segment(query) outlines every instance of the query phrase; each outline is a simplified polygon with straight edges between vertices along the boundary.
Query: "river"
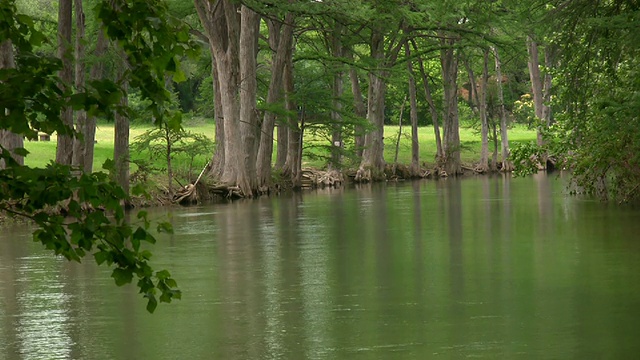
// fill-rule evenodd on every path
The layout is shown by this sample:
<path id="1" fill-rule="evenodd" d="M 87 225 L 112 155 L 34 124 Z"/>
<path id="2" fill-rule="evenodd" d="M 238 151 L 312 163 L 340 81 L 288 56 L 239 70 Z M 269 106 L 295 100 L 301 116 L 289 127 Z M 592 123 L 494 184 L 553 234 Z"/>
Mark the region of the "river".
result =
<path id="1" fill-rule="evenodd" d="M 527 178 L 485 177 L 368 185 L 354 188 L 315 191 L 222 204 L 150 211 L 151 218 L 171 220 L 176 234 L 160 236 L 152 250 L 154 267 L 170 269 L 183 292 L 183 300 L 160 305 L 153 315 L 145 312 L 145 302 L 133 286 L 116 287 L 107 268 L 97 267 L 90 258 L 78 265 L 53 256 L 31 240 L 27 226 L 5 226 L 0 237 L 0 359 L 469 359 L 637 359 L 640 351 L 640 209 L 567 196 L 562 177 L 541 175 Z"/>

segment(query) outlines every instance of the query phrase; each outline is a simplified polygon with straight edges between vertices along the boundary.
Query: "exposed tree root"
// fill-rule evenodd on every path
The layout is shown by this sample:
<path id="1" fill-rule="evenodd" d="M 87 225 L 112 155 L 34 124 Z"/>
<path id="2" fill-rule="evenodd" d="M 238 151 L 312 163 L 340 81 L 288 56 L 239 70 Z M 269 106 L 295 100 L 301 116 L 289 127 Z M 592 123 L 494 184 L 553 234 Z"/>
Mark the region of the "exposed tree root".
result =
<path id="1" fill-rule="evenodd" d="M 367 182 L 371 182 L 372 178 L 371 173 L 371 169 L 367 167 L 367 168 L 361 166 L 357 171 L 353 181 L 361 183 Z"/>
<path id="2" fill-rule="evenodd" d="M 174 196 L 173 201 L 180 204 L 191 203 L 196 203 L 198 200 L 198 193 L 195 184 L 189 184 L 177 190 Z"/>
<path id="3" fill-rule="evenodd" d="M 473 166 L 461 165 L 461 167 L 463 170 L 470 171 L 476 174 L 481 174 L 486 172 L 488 170 L 483 169 L 480 165 Z"/>
<path id="4" fill-rule="evenodd" d="M 221 196 L 228 199 L 236 199 L 245 198 L 244 194 L 238 186 L 234 186 L 221 184 L 209 188 L 209 191 L 214 194 Z"/>
<path id="5" fill-rule="evenodd" d="M 341 186 L 344 182 L 344 175 L 340 172 L 336 170 L 323 171 L 319 170 L 311 169 L 302 169 L 301 184 L 302 188 L 330 187 L 336 187 Z"/>

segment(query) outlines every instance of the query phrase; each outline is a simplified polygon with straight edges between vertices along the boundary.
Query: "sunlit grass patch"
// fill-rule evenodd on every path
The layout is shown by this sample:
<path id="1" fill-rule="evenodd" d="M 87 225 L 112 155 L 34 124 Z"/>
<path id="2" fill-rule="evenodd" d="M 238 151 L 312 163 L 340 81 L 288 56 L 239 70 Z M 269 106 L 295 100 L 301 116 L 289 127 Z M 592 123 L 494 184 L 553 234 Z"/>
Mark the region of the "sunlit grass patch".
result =
<path id="1" fill-rule="evenodd" d="M 100 170 L 103 163 L 108 159 L 113 157 L 114 137 L 114 125 L 110 123 L 99 123 L 96 132 L 94 170 Z M 310 134 L 305 134 L 305 148 L 303 162 L 303 166 L 321 168 L 325 166 L 329 155 L 328 139 L 316 137 Z M 25 147 L 30 153 L 25 162 L 27 165 L 40 167 L 55 159 L 56 139 L 55 133 L 48 142 L 25 142 Z M 461 126 L 460 132 L 461 146 L 461 158 L 464 163 L 471 163 L 479 161 L 481 146 L 480 136 L 477 130 Z M 432 126 L 418 128 L 418 135 L 421 163 L 434 164 L 436 149 L 434 130 Z M 203 134 L 213 140 L 215 135 L 215 126 L 211 120 L 199 119 L 186 119 L 183 127 L 190 132 Z M 411 127 L 403 126 L 399 144 L 398 163 L 409 164 L 411 160 Z M 398 135 L 398 126 L 385 126 L 385 143 L 384 156 L 386 162 L 393 163 Z M 509 131 L 510 142 L 525 142 L 536 141 L 536 132 L 521 125 L 515 125 Z M 135 138 L 151 128 L 150 124 L 133 124 L 130 130 L 130 141 L 133 142 Z M 195 159 L 194 163 L 203 166 L 210 160 L 212 154 L 200 154 Z M 182 163 L 184 159 L 177 157 L 175 162 L 176 170 L 183 172 L 188 172 L 188 166 Z M 131 154 L 132 160 L 143 159 L 148 155 L 143 152 Z M 347 159 L 347 165 L 353 166 L 357 165 L 358 159 Z M 493 149 L 493 142 L 490 141 L 490 153 Z M 162 168 L 163 164 L 157 163 L 158 167 Z M 132 173 L 136 168 L 132 163 Z M 274 147 L 274 162 L 275 158 L 275 145 Z"/>

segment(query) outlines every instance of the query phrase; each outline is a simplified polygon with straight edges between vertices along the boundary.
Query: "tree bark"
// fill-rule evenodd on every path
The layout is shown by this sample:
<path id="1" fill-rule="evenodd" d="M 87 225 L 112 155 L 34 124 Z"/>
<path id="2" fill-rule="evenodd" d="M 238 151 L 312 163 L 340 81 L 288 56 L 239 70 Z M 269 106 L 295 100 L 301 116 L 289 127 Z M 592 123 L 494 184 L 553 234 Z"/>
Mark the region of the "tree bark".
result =
<path id="1" fill-rule="evenodd" d="M 435 157 L 437 166 L 441 166 L 444 159 L 444 153 L 440 131 L 439 124 L 439 117 L 437 109 L 434 102 L 431 90 L 429 85 L 429 81 L 424 65 L 422 58 L 418 56 L 418 63 L 423 85 L 426 100 L 428 104 L 434 130 L 434 135 L 436 143 L 436 155 Z M 414 50 L 417 50 L 417 45 L 413 40 L 412 43 Z"/>
<path id="2" fill-rule="evenodd" d="M 444 92 L 444 161 L 443 163 L 444 171 L 449 175 L 455 176 L 461 173 L 460 144 L 457 93 L 458 57 L 455 47 L 455 39 L 450 38 L 448 34 L 441 34 L 442 39 L 441 42 L 442 47 L 440 54 Z"/>
<path id="3" fill-rule="evenodd" d="M 543 98 L 543 111 L 542 113 L 545 126 L 549 127 L 552 123 L 551 108 L 550 100 L 551 100 L 552 76 L 550 70 L 554 64 L 553 54 L 551 46 L 547 46 L 545 50 L 545 66 L 547 70 L 544 77 Z"/>
<path id="4" fill-rule="evenodd" d="M 256 50 L 259 23 L 260 17 L 245 6 L 239 5 L 230 0 L 195 0 L 195 6 L 207 34 L 215 61 L 220 87 L 222 114 L 224 121 L 224 153 L 225 159 L 219 181 L 228 186 L 238 186 L 242 196 L 249 197 L 253 196 L 257 190 L 256 151 L 257 118 L 255 106 L 256 78 L 255 70 L 257 48 Z"/>
<path id="5" fill-rule="evenodd" d="M 469 61 L 469 57 L 465 54 L 463 54 L 464 58 L 464 65 L 467 71 L 469 82 L 469 90 L 467 102 L 469 107 L 476 116 L 479 112 L 479 97 L 478 92 L 477 85 L 474 72 Z"/>
<path id="6" fill-rule="evenodd" d="M 367 110 L 365 106 L 356 68 L 352 66 L 349 71 L 349 75 L 351 84 L 351 88 L 353 96 L 355 115 L 361 119 L 365 119 L 367 115 Z M 361 125 L 356 125 L 354 130 L 355 134 L 355 149 L 357 157 L 362 157 L 364 146 L 365 128 Z M 353 54 L 350 50 L 349 55 L 353 58 Z"/>
<path id="7" fill-rule="evenodd" d="M 492 131 L 493 143 L 493 148 L 491 165 L 491 170 L 493 171 L 497 171 L 498 147 L 499 145 L 498 142 L 497 125 L 494 120 L 490 125 L 491 131 Z"/>
<path id="8" fill-rule="evenodd" d="M 71 45 L 72 23 L 72 0 L 59 0 L 58 27 L 58 55 L 62 62 L 63 67 L 59 75 L 61 80 L 60 87 L 62 91 L 69 91 L 73 80 L 73 49 Z M 73 136 L 72 132 L 73 126 L 73 113 L 72 108 L 68 107 L 61 110 L 61 121 L 68 127 L 67 131 L 58 133 L 56 156 L 56 162 L 65 165 L 71 165 L 73 154 Z"/>
<path id="9" fill-rule="evenodd" d="M 115 170 L 115 177 L 116 183 L 122 187 L 126 194 L 129 194 L 129 118 L 127 115 L 117 111 L 115 115 L 114 136 L 113 158 Z M 127 65 L 126 55 L 121 50 L 121 59 L 118 65 L 118 78 L 122 82 Z M 129 99 L 127 93 L 128 86 L 125 80 L 122 86 L 124 93 L 119 103 L 124 107 L 129 106 Z M 168 170 L 170 180 L 172 176 L 170 162 L 169 158 Z M 173 196 L 171 180 L 169 182 L 169 195 Z M 170 140 L 166 143 L 170 146 Z"/>
<path id="10" fill-rule="evenodd" d="M 354 179 L 357 182 L 364 182 L 375 181 L 384 179 L 384 174 L 385 162 L 383 157 L 384 145 L 384 115 L 386 87 L 385 77 L 388 72 L 385 68 L 384 60 L 384 37 L 381 31 L 374 31 L 371 38 L 370 48 L 371 52 L 371 58 L 376 62 L 377 66 L 369 71 L 368 103 L 367 118 L 373 129 L 365 135 L 365 144 L 361 163 Z"/>
<path id="11" fill-rule="evenodd" d="M 289 119 L 286 118 L 276 123 L 277 140 L 276 161 L 275 168 L 281 171 L 285 168 L 286 161 L 288 156 L 289 144 Z M 283 35 L 279 37 L 279 42 L 286 41 L 288 42 L 285 56 L 284 64 L 280 70 L 283 74 L 287 63 L 292 56 L 293 46 L 293 28 L 295 19 L 292 13 L 288 13 L 285 17 L 285 25 L 289 27 L 292 31 L 283 31 Z M 285 96 L 285 89 L 284 78 L 280 84 L 282 89 L 278 101 L 283 101 Z M 279 51 L 277 47 L 275 51 Z M 272 48 L 276 48 L 273 45 Z"/>
<path id="12" fill-rule="evenodd" d="M 126 194 L 129 194 L 130 157 L 129 145 L 130 129 L 130 122 L 127 115 L 116 111 L 115 117 L 114 134 L 114 155 L 115 177 L 116 183 L 123 188 Z M 128 106 L 127 83 L 123 84 L 123 89 L 125 92 L 121 100 L 121 105 L 125 107 Z M 169 161 L 168 168 L 169 176 L 172 177 L 170 163 Z M 169 185 L 170 195 L 172 195 L 172 185 L 170 181 Z M 123 62 L 120 66 L 124 68 L 126 66 Z M 119 70 L 124 72 L 124 69 Z M 124 58 L 122 61 L 125 62 Z"/>
<path id="13" fill-rule="evenodd" d="M 258 141 L 260 130 L 258 125 L 257 108 L 257 64 L 258 42 L 260 22 L 260 15 L 249 8 L 243 5 L 241 11 L 240 51 L 240 78 L 242 82 L 240 89 L 240 135 L 243 145 L 243 151 L 241 156 L 244 158 L 244 171 L 247 177 L 241 180 L 246 184 L 240 186 L 240 188 L 255 189 L 260 187 L 259 178 L 253 174 L 257 174 L 256 164 L 258 148 L 259 144 Z"/>
<path id="14" fill-rule="evenodd" d="M 89 173 L 93 171 L 94 153 L 95 143 L 96 117 L 87 115 L 86 122 L 82 131 L 83 139 L 82 155 L 83 171 Z M 108 40 L 101 28 L 98 32 L 98 37 L 94 54 L 95 58 L 100 59 L 105 53 L 108 47 Z M 103 78 L 104 68 L 104 62 L 99 60 L 92 64 L 89 76 L 90 80 L 97 80 Z"/>
<path id="15" fill-rule="evenodd" d="M 283 93 L 283 88 L 282 75 L 288 53 L 292 45 L 293 37 L 293 28 L 292 23 L 295 16 L 291 13 L 286 13 L 283 24 L 270 19 L 267 23 L 269 27 L 269 39 L 270 45 L 275 51 L 272 58 L 271 71 L 271 77 L 267 97 L 267 104 L 273 106 L 282 101 Z M 271 180 L 272 161 L 273 153 L 273 137 L 276 115 L 273 111 L 266 110 L 264 114 L 257 157 L 258 187 L 269 187 Z"/>
<path id="16" fill-rule="evenodd" d="M 411 122 L 412 156 L 411 167 L 410 169 L 412 176 L 418 176 L 420 173 L 419 152 L 418 129 L 418 118 L 417 97 L 416 84 L 414 75 L 413 64 L 411 58 L 411 53 L 408 40 L 405 44 L 405 55 L 407 59 L 407 68 L 409 79 L 410 116 Z"/>
<path id="17" fill-rule="evenodd" d="M 222 108 L 222 99 L 219 80 L 219 77 L 214 56 L 212 54 L 212 77 L 214 93 L 215 144 L 215 151 L 211 161 L 211 165 L 209 173 L 210 176 L 216 179 L 220 178 L 223 172 L 225 160 L 224 122 L 224 116 Z"/>
<path id="18" fill-rule="evenodd" d="M 340 167 L 342 155 L 342 121 L 342 98 L 344 90 L 344 74 L 342 70 L 343 65 L 339 61 L 335 61 L 333 66 L 332 89 L 332 108 L 331 113 L 332 129 L 331 160 L 329 165 L 329 169 L 335 169 Z M 343 57 L 344 53 L 342 42 L 344 27 L 336 22 L 333 33 L 331 36 L 331 53 L 333 58 L 339 58 Z"/>
<path id="19" fill-rule="evenodd" d="M 84 14 L 82 0 L 74 0 L 76 24 L 75 51 L 75 86 L 78 91 L 82 91 L 85 87 L 86 50 L 84 42 L 85 32 L 85 16 Z M 76 113 L 76 131 L 84 136 L 74 138 L 72 164 L 77 167 L 83 170 L 85 169 L 85 153 L 86 141 L 84 135 L 87 125 L 87 112 L 79 109 Z"/>
<path id="20" fill-rule="evenodd" d="M 283 120 L 276 123 L 277 144 L 276 145 L 276 158 L 275 167 L 278 171 L 282 171 L 285 165 L 288 151 L 289 147 L 289 129 L 287 124 L 289 120 L 285 119 L 281 119 Z"/>
<path id="21" fill-rule="evenodd" d="M 404 112 L 404 110 L 406 103 L 407 97 L 406 94 L 402 102 L 399 113 L 398 128 L 398 134 L 396 138 L 395 148 L 394 159 L 392 170 L 392 173 L 395 177 L 398 163 L 398 157 L 399 153 L 400 141 L 402 134 L 402 120 Z"/>
<path id="22" fill-rule="evenodd" d="M 493 47 L 493 51 L 495 60 L 496 77 L 498 98 L 498 102 L 500 110 L 500 126 L 501 138 L 502 160 L 502 171 L 507 172 L 512 171 L 513 167 L 509 159 L 509 147 L 507 123 L 507 117 L 504 99 L 502 81 L 501 62 L 497 48 Z"/>
<path id="23" fill-rule="evenodd" d="M 529 35 L 527 38 L 527 49 L 529 53 L 529 59 L 528 63 L 529 69 L 529 77 L 531 80 L 531 90 L 533 97 L 533 107 L 536 117 L 540 123 L 544 118 L 544 100 L 542 94 L 542 79 L 540 75 L 540 63 L 538 49 L 538 43 Z M 538 146 L 543 146 L 542 132 L 539 127 L 543 124 L 537 124 L 538 130 Z"/>
<path id="24" fill-rule="evenodd" d="M 24 158 L 13 153 L 13 149 L 25 147 L 23 137 L 8 130 L 0 130 L 0 145 L 12 153 L 11 156 L 19 165 L 24 165 Z M 15 62 L 12 42 L 9 39 L 0 44 L 0 69 L 6 69 L 15 68 Z M 4 169 L 5 165 L 4 160 L 0 160 L 0 169 Z M 0 111 L 7 111 L 7 109 L 0 109 Z"/>
<path id="25" fill-rule="evenodd" d="M 288 113 L 289 140 L 288 145 L 287 157 L 283 171 L 284 176 L 290 176 L 294 188 L 299 188 L 301 185 L 301 168 L 302 146 L 302 137 L 303 133 L 299 124 L 297 107 L 293 99 L 293 95 L 295 91 L 293 75 L 293 65 L 291 53 L 287 60 L 284 72 L 285 102 Z"/>
<path id="26" fill-rule="evenodd" d="M 489 77 L 488 72 L 489 50 L 485 49 L 483 56 L 483 72 L 480 86 L 479 103 L 479 109 L 481 124 L 481 157 L 479 166 L 479 170 L 483 172 L 487 171 L 489 168 L 489 157 L 488 140 L 489 128 L 487 112 L 487 95 L 488 79 Z"/>

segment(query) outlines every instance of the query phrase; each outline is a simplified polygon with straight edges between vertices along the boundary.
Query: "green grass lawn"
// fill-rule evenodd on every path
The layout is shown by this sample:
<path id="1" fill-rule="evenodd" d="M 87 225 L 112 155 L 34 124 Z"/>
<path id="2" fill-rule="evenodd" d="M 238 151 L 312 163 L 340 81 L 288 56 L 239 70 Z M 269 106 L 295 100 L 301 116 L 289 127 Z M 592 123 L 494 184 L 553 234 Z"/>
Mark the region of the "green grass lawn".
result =
<path id="1" fill-rule="evenodd" d="M 94 169 L 99 170 L 105 161 L 113 156 L 114 133 L 113 124 L 101 123 L 97 125 L 95 150 Z M 55 133 L 49 142 L 35 142 L 27 141 L 24 146 L 30 153 L 24 162 L 28 165 L 40 167 L 55 159 L 56 139 Z M 475 130 L 463 127 L 460 131 L 461 144 L 462 148 L 461 157 L 463 162 L 470 164 L 478 160 L 480 156 L 480 149 L 481 145 L 479 133 Z M 420 162 L 433 163 L 436 151 L 433 126 L 419 127 Z M 411 162 L 411 148 L 410 127 L 405 126 L 402 130 L 399 148 L 398 163 L 407 164 Z M 385 160 L 389 163 L 393 162 L 395 154 L 395 146 L 398 134 L 398 126 L 385 126 Z M 509 130 L 510 143 L 536 141 L 536 132 L 520 125 L 516 125 Z M 213 139 L 214 135 L 214 126 L 212 122 L 201 120 L 191 120 L 184 123 L 185 129 L 192 132 L 204 134 Z M 325 165 L 325 160 L 321 158 L 312 158 L 306 157 L 303 161 L 303 166 L 321 168 Z M 132 125 L 130 132 L 131 141 L 151 127 L 148 125 Z M 194 161 L 197 166 L 203 166 L 211 156 L 211 154 L 203 154 Z M 132 154 L 132 158 L 144 158 L 145 154 Z M 321 152 L 314 151 L 319 155 L 329 155 Z M 307 137 L 307 141 L 319 141 Z M 490 151 L 492 150 L 490 142 Z"/>
<path id="2" fill-rule="evenodd" d="M 466 127 L 460 127 L 461 154 L 461 159 L 463 163 L 471 164 L 479 161 L 481 149 L 481 137 L 479 131 Z M 433 164 L 435 160 L 436 146 L 434 131 L 433 126 L 420 127 L 418 136 L 420 151 L 420 161 L 429 164 Z M 516 125 L 509 129 L 508 135 L 510 144 L 525 142 L 536 141 L 536 132 L 522 125 Z M 403 126 L 399 148 L 398 163 L 403 164 L 409 164 L 411 161 L 411 131 L 410 127 Z M 385 159 L 388 163 L 392 163 L 395 157 L 396 144 L 398 133 L 398 126 L 385 126 Z M 489 153 L 493 151 L 493 143 L 490 139 L 489 146 Z M 500 148 L 498 150 L 498 158 L 501 159 Z"/>

